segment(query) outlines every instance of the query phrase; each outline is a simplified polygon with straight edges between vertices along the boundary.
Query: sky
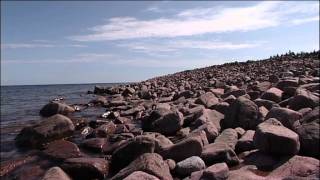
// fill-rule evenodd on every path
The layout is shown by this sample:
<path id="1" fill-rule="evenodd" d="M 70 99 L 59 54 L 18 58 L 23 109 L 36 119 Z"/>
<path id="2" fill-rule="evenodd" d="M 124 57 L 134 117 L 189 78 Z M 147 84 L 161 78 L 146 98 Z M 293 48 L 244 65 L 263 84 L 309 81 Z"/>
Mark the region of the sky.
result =
<path id="1" fill-rule="evenodd" d="M 64 1 L 1 1 L 1 85 L 56 84 L 135 82 L 162 75 L 174 73 L 179 71 L 236 61 L 254 60 L 267 58 L 272 55 L 284 53 L 290 50 L 295 52 L 319 50 L 319 1 L 240 1 L 144 1 Z"/>

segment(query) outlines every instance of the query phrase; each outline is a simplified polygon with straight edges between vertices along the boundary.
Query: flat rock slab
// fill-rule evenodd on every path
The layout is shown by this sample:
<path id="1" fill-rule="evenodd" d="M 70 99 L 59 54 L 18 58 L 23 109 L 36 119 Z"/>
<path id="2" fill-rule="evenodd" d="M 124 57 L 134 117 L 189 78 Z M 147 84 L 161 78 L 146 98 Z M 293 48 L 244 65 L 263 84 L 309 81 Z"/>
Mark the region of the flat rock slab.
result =
<path id="1" fill-rule="evenodd" d="M 62 160 L 70 158 L 77 158 L 82 156 L 80 150 L 77 145 L 71 142 L 64 140 L 58 140 L 50 143 L 43 152 L 46 155 L 53 159 L 60 160 Z"/>
<path id="2" fill-rule="evenodd" d="M 65 160 L 65 161 L 62 165 L 62 169 L 69 174 L 72 178 L 77 179 L 92 179 L 96 178 L 99 179 L 103 179 L 108 173 L 109 166 L 107 161 L 105 159 L 99 158 L 72 158 Z"/>
<path id="3" fill-rule="evenodd" d="M 119 180 L 123 179 L 131 174 L 136 171 L 141 171 L 146 172 L 151 175 L 155 176 L 160 179 L 163 180 L 171 180 L 173 179 L 170 173 L 169 167 L 166 162 L 164 162 L 162 157 L 158 154 L 154 153 L 145 153 L 137 158 L 126 167 L 120 171 L 114 176 L 110 179 L 113 180 Z"/>

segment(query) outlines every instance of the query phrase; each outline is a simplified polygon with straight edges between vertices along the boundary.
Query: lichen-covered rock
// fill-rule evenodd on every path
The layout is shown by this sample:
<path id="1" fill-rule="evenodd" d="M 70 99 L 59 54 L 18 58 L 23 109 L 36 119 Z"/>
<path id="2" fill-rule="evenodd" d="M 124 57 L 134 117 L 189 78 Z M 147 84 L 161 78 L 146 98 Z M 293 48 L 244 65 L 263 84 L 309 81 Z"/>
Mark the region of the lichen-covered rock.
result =
<path id="1" fill-rule="evenodd" d="M 189 176 L 192 172 L 201 170 L 205 168 L 205 164 L 203 160 L 199 157 L 197 156 L 193 156 L 177 163 L 175 168 L 175 172 L 180 176 L 185 177 L 185 176 Z"/>

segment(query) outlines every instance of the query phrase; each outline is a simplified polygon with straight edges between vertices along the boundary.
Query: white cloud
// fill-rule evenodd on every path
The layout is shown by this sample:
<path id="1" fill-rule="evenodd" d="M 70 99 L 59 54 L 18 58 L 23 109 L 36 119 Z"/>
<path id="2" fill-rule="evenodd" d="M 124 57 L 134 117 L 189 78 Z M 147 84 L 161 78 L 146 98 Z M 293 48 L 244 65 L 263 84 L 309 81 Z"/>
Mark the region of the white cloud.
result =
<path id="1" fill-rule="evenodd" d="M 170 54 L 171 54 L 180 50 L 191 49 L 215 50 L 221 50 L 219 49 L 229 50 L 244 49 L 257 47 L 264 43 L 265 42 L 243 43 L 223 42 L 219 41 L 189 40 L 169 40 L 171 41 L 151 42 L 140 42 L 128 43 L 124 43 L 117 45 L 120 47 L 126 47 L 134 51 L 146 53 L 150 55 L 154 55 L 155 52 L 160 53 L 170 52 Z"/>
<path id="2" fill-rule="evenodd" d="M 65 44 L 65 45 L 49 43 L 3 43 L 5 44 L 1 44 L 1 48 L 4 49 L 9 49 L 26 48 L 49 48 L 66 47 L 86 47 L 85 45 L 75 44 Z M 37 39 L 36 41 L 38 41 Z"/>
<path id="3" fill-rule="evenodd" d="M 30 60 L 15 59 L 1 60 L 1 64 L 50 64 L 81 63 L 91 63 L 98 62 L 102 65 L 124 65 L 134 67 L 153 67 L 157 68 L 161 67 L 172 68 L 196 68 L 203 67 L 216 64 L 220 64 L 226 61 L 220 60 L 207 58 L 203 59 L 199 58 L 195 59 L 175 58 L 170 58 L 166 59 L 156 58 L 126 58 L 110 54 L 102 54 L 88 53 L 86 54 L 80 54 L 73 57 L 62 59 L 33 59 L 35 60 L 29 59 Z"/>
<path id="4" fill-rule="evenodd" d="M 292 22 L 294 25 L 298 25 L 311 22 L 315 21 L 319 21 L 319 16 L 316 16 L 307 18 L 300 19 L 296 19 L 292 20 Z"/>
<path id="5" fill-rule="evenodd" d="M 172 17 L 162 18 L 147 20 L 138 19 L 133 17 L 120 17 L 109 19 L 109 23 L 89 28 L 92 32 L 86 35 L 81 35 L 69 37 L 70 38 L 77 41 L 93 41 L 116 40 L 140 38 L 161 37 L 169 37 L 190 36 L 211 33 L 217 33 L 241 31 L 248 31 L 277 26 L 285 22 L 290 16 L 298 14 L 308 14 L 316 12 L 319 9 L 314 6 L 318 3 L 308 4 L 303 4 L 295 5 L 294 3 L 280 2 L 263 2 L 247 7 L 225 7 L 218 10 L 213 8 L 201 8 L 189 9 L 178 13 Z M 282 9 L 283 6 L 287 9 Z"/>

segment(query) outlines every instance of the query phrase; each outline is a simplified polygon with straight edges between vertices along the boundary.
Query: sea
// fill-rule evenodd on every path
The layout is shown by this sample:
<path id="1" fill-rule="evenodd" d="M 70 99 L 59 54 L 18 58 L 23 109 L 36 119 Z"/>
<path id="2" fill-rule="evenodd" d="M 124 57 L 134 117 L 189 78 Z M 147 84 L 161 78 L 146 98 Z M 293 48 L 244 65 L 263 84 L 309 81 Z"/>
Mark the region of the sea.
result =
<path id="1" fill-rule="evenodd" d="M 1 86 L 1 117 L 0 121 L 1 125 L 1 147 L 0 149 L 1 161 L 4 161 L 10 158 L 21 155 L 16 147 L 13 140 L 23 127 L 29 126 L 41 121 L 41 117 L 38 115 L 41 108 L 55 98 L 63 98 L 63 101 L 70 105 L 75 104 L 87 104 L 91 100 L 95 98 L 95 94 L 88 94 L 87 91 L 93 91 L 95 85 L 107 87 L 121 84 L 119 83 L 100 83 L 96 84 L 74 84 L 52 85 L 35 85 Z M 105 109 L 101 108 L 92 110 L 89 109 L 80 113 L 81 117 L 95 118 L 105 111 Z"/>

